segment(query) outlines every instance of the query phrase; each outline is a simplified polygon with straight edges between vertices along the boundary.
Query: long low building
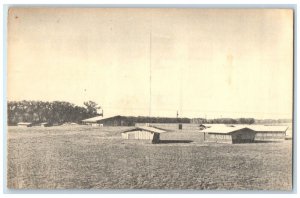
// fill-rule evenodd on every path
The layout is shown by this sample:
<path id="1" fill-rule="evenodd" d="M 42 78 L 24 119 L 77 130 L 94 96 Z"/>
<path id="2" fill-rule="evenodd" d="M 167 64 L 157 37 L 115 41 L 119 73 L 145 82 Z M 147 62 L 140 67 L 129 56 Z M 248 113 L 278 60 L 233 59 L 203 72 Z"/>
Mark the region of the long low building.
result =
<path id="1" fill-rule="evenodd" d="M 214 126 L 209 126 L 201 131 L 204 132 L 204 137 L 205 141 L 209 142 L 228 143 L 249 143 L 257 141 L 281 141 L 285 139 L 286 134 L 287 126 L 273 126 L 253 125 L 218 125 Z"/>
<path id="2" fill-rule="evenodd" d="M 90 118 L 83 120 L 82 121 L 83 124 L 94 126 L 102 126 L 104 125 L 100 123 L 101 121 L 102 119 L 103 121 L 103 116 L 101 115 L 99 116 L 98 116 Z"/>
<path id="3" fill-rule="evenodd" d="M 20 122 L 16 124 L 18 125 L 16 126 L 23 127 L 31 127 L 34 125 L 30 122 Z"/>
<path id="4" fill-rule="evenodd" d="M 83 120 L 82 121 L 83 124 L 95 126 L 134 126 L 134 121 L 133 123 L 131 118 L 130 120 L 131 117 L 118 115 L 110 116 L 104 116 L 106 117 L 99 115 L 101 116 L 98 116 L 90 118 Z"/>
<path id="5" fill-rule="evenodd" d="M 111 126 L 131 126 L 140 125 L 144 125 L 147 123 L 172 123 L 176 125 L 177 129 L 181 127 L 182 129 L 182 123 L 186 123 L 186 124 L 190 123 L 188 118 L 177 118 L 159 117 L 135 116 L 118 115 L 114 115 L 106 116 L 108 115 L 104 116 L 98 116 L 82 120 L 82 123 L 88 125 L 93 125 L 98 126 L 96 125 Z M 143 123 L 141 124 L 136 124 L 138 123 Z"/>
<path id="6" fill-rule="evenodd" d="M 40 123 L 40 126 L 43 127 L 48 127 L 52 126 L 52 124 L 47 122 Z"/>
<path id="7" fill-rule="evenodd" d="M 159 143 L 160 139 L 160 134 L 166 132 L 165 130 L 158 129 L 153 127 L 145 126 L 141 126 L 137 127 L 134 127 L 136 128 L 132 129 L 122 132 L 122 137 L 123 139 L 132 140 L 139 140 L 150 143 Z"/>
<path id="8" fill-rule="evenodd" d="M 287 126 L 277 126 L 271 125 L 273 126 L 257 125 L 251 125 L 250 128 L 256 132 L 255 140 L 260 141 L 280 141 L 284 140 L 286 136 L 286 132 L 288 128 Z"/>

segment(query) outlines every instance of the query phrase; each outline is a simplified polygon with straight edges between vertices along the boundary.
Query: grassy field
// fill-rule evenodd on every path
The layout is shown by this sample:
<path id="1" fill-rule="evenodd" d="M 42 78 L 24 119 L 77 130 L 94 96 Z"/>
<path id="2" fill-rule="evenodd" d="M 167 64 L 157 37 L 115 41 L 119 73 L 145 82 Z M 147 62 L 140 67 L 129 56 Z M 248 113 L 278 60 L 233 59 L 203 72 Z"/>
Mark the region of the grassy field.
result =
<path id="1" fill-rule="evenodd" d="M 7 174 L 8 188 L 23 189 L 54 189 L 88 189 L 92 188 L 101 189 L 232 189 L 265 190 L 292 190 L 292 140 L 275 143 L 235 144 L 204 144 L 202 135 L 194 131 L 179 131 L 164 133 L 161 137 L 163 143 L 157 144 L 129 143 L 121 138 L 120 132 L 130 127 L 110 127 L 96 128 L 85 126 L 61 126 L 45 128 L 37 127 L 26 128 L 8 127 L 8 159 Z"/>

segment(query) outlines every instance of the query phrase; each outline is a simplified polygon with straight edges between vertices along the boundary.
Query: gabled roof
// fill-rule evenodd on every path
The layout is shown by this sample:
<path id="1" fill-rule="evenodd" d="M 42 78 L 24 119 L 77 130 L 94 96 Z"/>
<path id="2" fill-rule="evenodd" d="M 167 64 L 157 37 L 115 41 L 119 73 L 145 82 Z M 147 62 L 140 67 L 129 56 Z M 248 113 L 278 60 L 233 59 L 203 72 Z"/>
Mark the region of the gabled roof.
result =
<path id="1" fill-rule="evenodd" d="M 30 122 L 20 122 L 16 124 L 20 125 L 29 125 L 33 123 Z"/>
<path id="2" fill-rule="evenodd" d="M 82 120 L 82 122 L 95 122 L 103 119 L 103 116 L 97 116 L 95 117 L 94 117 Z"/>
<path id="3" fill-rule="evenodd" d="M 121 115 L 119 115 L 105 116 L 105 117 L 101 115 L 99 116 L 98 116 L 82 120 L 82 122 L 95 122 L 103 120 L 110 118 L 116 117 Z"/>
<path id="4" fill-rule="evenodd" d="M 217 127 L 224 126 L 228 126 L 225 124 L 202 124 L 199 126 L 205 126 L 206 128 Z"/>
<path id="5" fill-rule="evenodd" d="M 289 128 L 286 126 L 275 126 L 255 125 L 217 125 L 213 126 L 209 127 L 211 128 L 207 128 L 203 130 L 202 131 L 202 132 L 215 133 L 222 133 L 226 134 L 227 133 L 231 133 L 238 130 L 245 129 L 247 129 L 246 128 L 256 132 L 284 132 Z"/>
<path id="6" fill-rule="evenodd" d="M 121 132 L 124 133 L 138 130 L 142 130 L 155 133 L 162 133 L 167 132 L 167 131 L 153 127 L 145 126 L 141 126 L 137 127 L 134 127 L 136 128 L 125 131 Z"/>
<path id="7" fill-rule="evenodd" d="M 224 126 L 219 125 L 217 126 L 216 126 L 204 129 L 203 131 L 202 129 L 202 132 L 215 133 L 222 133 L 226 134 L 230 133 L 243 129 L 247 128 L 249 127 L 239 126 L 230 126 L 222 125 Z"/>
<path id="8" fill-rule="evenodd" d="M 288 126 L 279 126 L 271 125 L 273 126 L 263 125 L 251 125 L 247 128 L 249 128 L 257 132 L 285 132 L 288 128 Z"/>

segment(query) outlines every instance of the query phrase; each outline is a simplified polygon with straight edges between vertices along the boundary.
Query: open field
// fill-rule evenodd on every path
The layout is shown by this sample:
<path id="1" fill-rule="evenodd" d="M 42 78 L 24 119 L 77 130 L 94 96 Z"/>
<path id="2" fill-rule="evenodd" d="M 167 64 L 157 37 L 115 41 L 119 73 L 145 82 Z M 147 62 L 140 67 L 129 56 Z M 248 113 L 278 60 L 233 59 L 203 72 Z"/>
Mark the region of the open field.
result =
<path id="1" fill-rule="evenodd" d="M 36 127 L 26 128 L 8 127 L 8 167 L 7 174 L 8 188 L 71 189 L 77 188 L 118 189 L 233 189 L 266 190 L 292 190 L 292 140 L 274 143 L 238 144 L 233 145 L 227 144 L 213 144 L 203 143 L 203 136 L 198 132 L 185 130 L 161 134 L 162 144 L 147 144 L 128 142 L 122 139 L 120 132 L 131 127 L 105 127 L 101 128 L 85 126 L 59 126 L 46 128 Z"/>

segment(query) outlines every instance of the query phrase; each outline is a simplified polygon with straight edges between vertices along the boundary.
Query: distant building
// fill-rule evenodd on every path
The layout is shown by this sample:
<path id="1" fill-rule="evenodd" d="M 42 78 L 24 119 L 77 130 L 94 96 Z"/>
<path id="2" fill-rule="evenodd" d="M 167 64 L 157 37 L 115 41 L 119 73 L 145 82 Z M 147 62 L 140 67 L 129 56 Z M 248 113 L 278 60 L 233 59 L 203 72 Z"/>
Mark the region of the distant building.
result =
<path id="1" fill-rule="evenodd" d="M 66 122 L 61 125 L 63 126 L 75 126 L 80 124 L 73 122 L 72 122 Z"/>
<path id="2" fill-rule="evenodd" d="M 40 123 L 40 126 L 43 127 L 48 127 L 52 126 L 52 124 L 47 122 L 43 122 L 45 123 Z"/>
<path id="3" fill-rule="evenodd" d="M 123 139 L 132 140 L 138 140 L 150 143 L 159 143 L 160 139 L 160 134 L 166 132 L 165 130 L 158 129 L 153 127 L 145 126 L 139 126 L 141 127 L 136 127 L 133 129 L 122 132 L 122 137 Z"/>
<path id="4" fill-rule="evenodd" d="M 98 126 L 134 126 L 135 124 L 136 117 L 130 116 L 125 116 L 116 115 L 112 116 L 106 117 L 99 116 L 93 117 L 88 119 L 82 120 L 82 123 L 87 125 Z"/>
<path id="5" fill-rule="evenodd" d="M 110 116 L 98 116 L 82 120 L 82 123 L 88 125 L 97 124 L 103 124 L 103 126 L 134 126 L 137 124 L 145 125 L 145 123 L 162 123 L 160 124 L 167 123 L 171 123 L 176 124 L 176 127 L 178 130 L 179 126 L 178 124 L 182 124 L 182 129 L 184 129 L 183 125 L 191 123 L 189 122 L 191 121 L 187 118 L 180 118 L 160 117 L 159 117 L 137 116 L 112 115 Z"/>
<path id="6" fill-rule="evenodd" d="M 200 131 L 201 130 L 214 127 L 222 127 L 231 126 L 235 126 L 231 124 L 200 124 L 199 127 Z"/>
<path id="7" fill-rule="evenodd" d="M 104 125 L 102 126 L 134 126 L 135 121 L 134 117 L 129 116 L 125 116 L 115 115 L 116 116 L 104 117 L 98 122 Z"/>
<path id="8" fill-rule="evenodd" d="M 30 122 L 19 122 L 17 125 L 17 126 L 22 127 L 32 127 L 33 124 Z"/>
<path id="9" fill-rule="evenodd" d="M 101 116 L 98 116 L 90 118 L 83 120 L 82 121 L 83 124 L 94 126 L 102 126 L 104 125 L 99 122 L 103 119 L 103 118 L 102 114 Z"/>

